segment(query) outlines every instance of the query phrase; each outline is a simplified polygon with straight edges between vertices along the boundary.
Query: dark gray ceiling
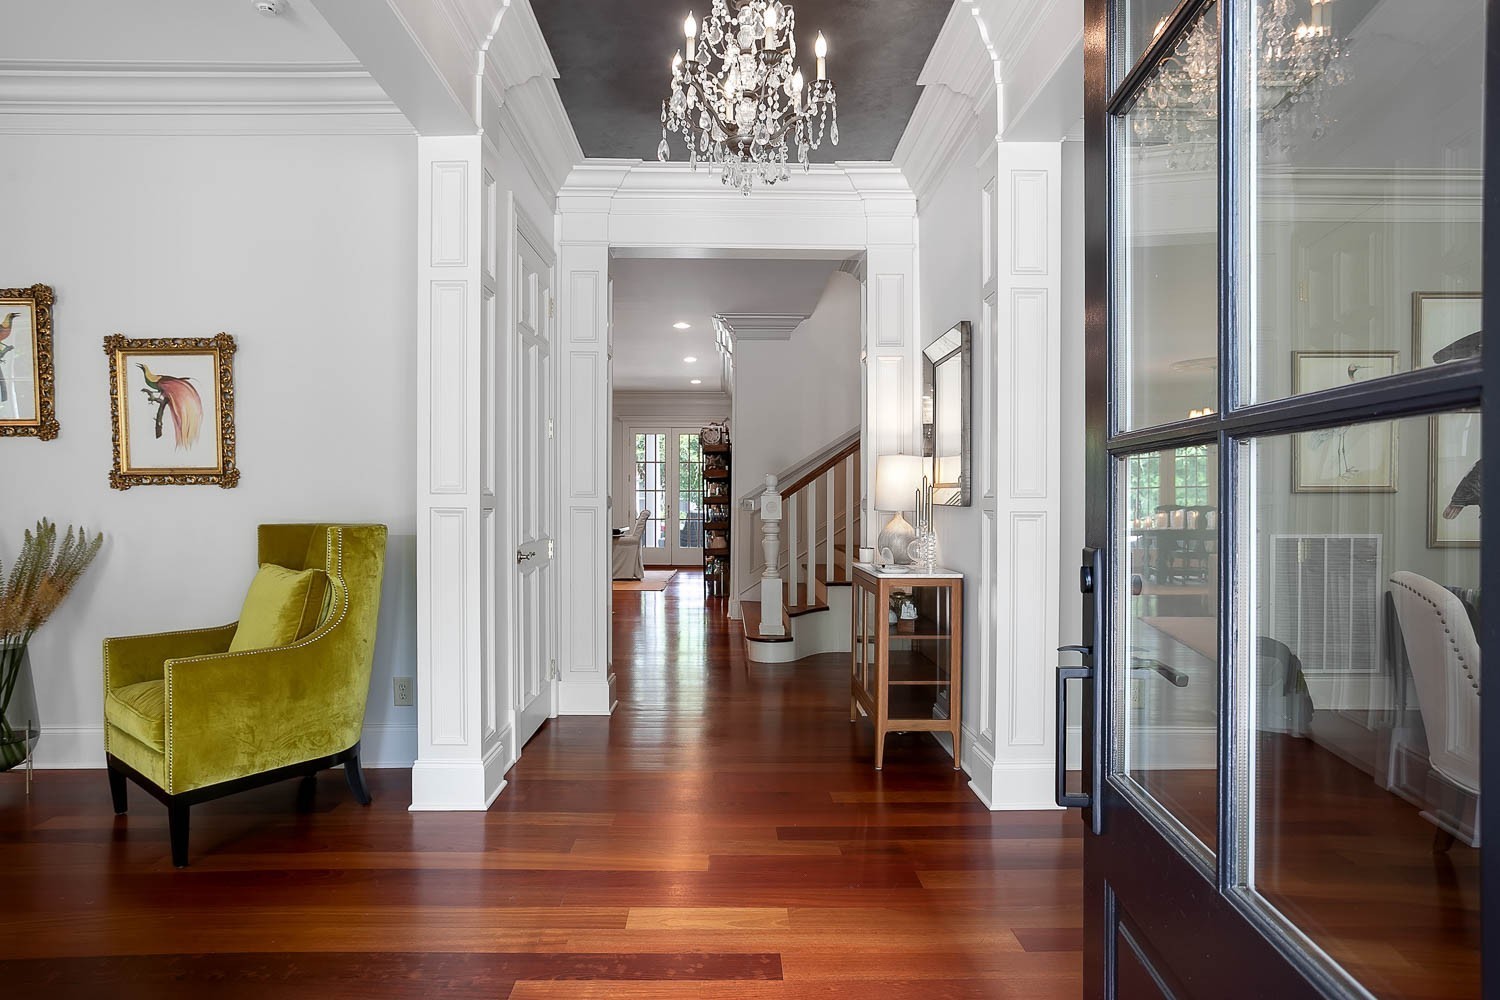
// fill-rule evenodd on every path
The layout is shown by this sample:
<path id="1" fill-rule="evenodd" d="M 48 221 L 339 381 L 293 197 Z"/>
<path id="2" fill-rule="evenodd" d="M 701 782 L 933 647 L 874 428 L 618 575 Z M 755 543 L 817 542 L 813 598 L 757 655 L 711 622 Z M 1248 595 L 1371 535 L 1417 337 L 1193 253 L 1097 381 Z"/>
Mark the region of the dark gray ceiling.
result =
<path id="1" fill-rule="evenodd" d="M 585 154 L 592 157 L 633 157 L 653 160 L 660 137 L 660 101 L 668 94 L 671 56 L 683 45 L 682 23 L 690 7 L 701 18 L 711 4 L 706 0 L 533 0 L 533 6 L 559 70 L 558 89 Z M 813 157 L 817 161 L 890 159 L 918 98 L 917 77 L 952 4 L 952 0 L 791 0 L 797 15 L 798 61 L 809 78 L 813 75 L 812 40 L 821 29 L 830 43 L 828 74 L 837 87 L 841 144 L 835 148 L 827 139 Z M 674 159 L 685 159 L 684 145 L 674 133 L 671 137 Z"/>

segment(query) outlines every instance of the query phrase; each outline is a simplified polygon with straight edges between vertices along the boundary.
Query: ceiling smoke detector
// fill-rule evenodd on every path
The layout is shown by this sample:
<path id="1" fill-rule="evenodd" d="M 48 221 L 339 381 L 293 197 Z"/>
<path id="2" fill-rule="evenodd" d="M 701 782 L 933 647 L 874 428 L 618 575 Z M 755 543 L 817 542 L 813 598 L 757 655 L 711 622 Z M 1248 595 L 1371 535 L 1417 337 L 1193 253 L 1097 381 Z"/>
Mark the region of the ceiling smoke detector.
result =
<path id="1" fill-rule="evenodd" d="M 275 16 L 282 12 L 284 5 L 283 0 L 255 0 L 255 9 L 261 14 L 265 16 Z"/>

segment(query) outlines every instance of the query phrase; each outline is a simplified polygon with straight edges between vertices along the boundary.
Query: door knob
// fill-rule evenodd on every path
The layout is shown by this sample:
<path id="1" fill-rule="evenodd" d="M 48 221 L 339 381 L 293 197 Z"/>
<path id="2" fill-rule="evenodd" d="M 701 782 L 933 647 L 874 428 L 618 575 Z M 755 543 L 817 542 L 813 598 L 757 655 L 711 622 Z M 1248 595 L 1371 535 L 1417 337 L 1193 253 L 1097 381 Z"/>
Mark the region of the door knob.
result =
<path id="1" fill-rule="evenodd" d="M 516 558 L 518 564 L 529 560 L 534 557 L 535 553 L 518 549 Z"/>

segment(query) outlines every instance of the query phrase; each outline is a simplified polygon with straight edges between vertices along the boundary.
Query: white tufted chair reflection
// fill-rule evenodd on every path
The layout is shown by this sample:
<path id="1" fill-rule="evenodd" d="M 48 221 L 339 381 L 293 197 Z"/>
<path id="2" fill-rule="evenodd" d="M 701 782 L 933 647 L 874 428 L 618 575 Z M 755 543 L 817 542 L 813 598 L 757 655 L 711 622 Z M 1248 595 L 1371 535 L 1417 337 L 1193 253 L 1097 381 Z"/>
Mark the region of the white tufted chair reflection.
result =
<path id="1" fill-rule="evenodd" d="M 1431 768 L 1452 784 L 1477 797 L 1480 791 L 1480 648 L 1463 602 L 1446 588 L 1418 574 L 1402 571 L 1391 576 L 1392 595 L 1406 647 L 1429 748 Z M 1424 817 L 1474 846 L 1479 846 L 1479 831 L 1474 829 L 1472 838 L 1425 812 Z"/>

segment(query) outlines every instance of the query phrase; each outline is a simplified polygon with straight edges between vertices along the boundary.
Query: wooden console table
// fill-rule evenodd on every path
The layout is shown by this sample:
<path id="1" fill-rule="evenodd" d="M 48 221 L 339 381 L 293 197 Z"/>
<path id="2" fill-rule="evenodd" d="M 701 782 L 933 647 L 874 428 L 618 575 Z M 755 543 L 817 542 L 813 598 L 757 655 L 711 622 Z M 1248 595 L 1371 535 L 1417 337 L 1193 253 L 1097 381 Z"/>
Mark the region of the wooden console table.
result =
<path id="1" fill-rule="evenodd" d="M 889 732 L 920 731 L 951 733 L 955 769 L 960 768 L 961 717 L 963 574 L 940 569 L 930 573 L 890 573 L 868 563 L 855 563 L 853 576 L 852 613 L 851 722 L 857 722 L 862 708 L 875 725 L 875 768 L 882 769 L 885 737 Z M 920 614 L 915 621 L 889 623 L 890 598 L 894 592 L 909 592 Z"/>

